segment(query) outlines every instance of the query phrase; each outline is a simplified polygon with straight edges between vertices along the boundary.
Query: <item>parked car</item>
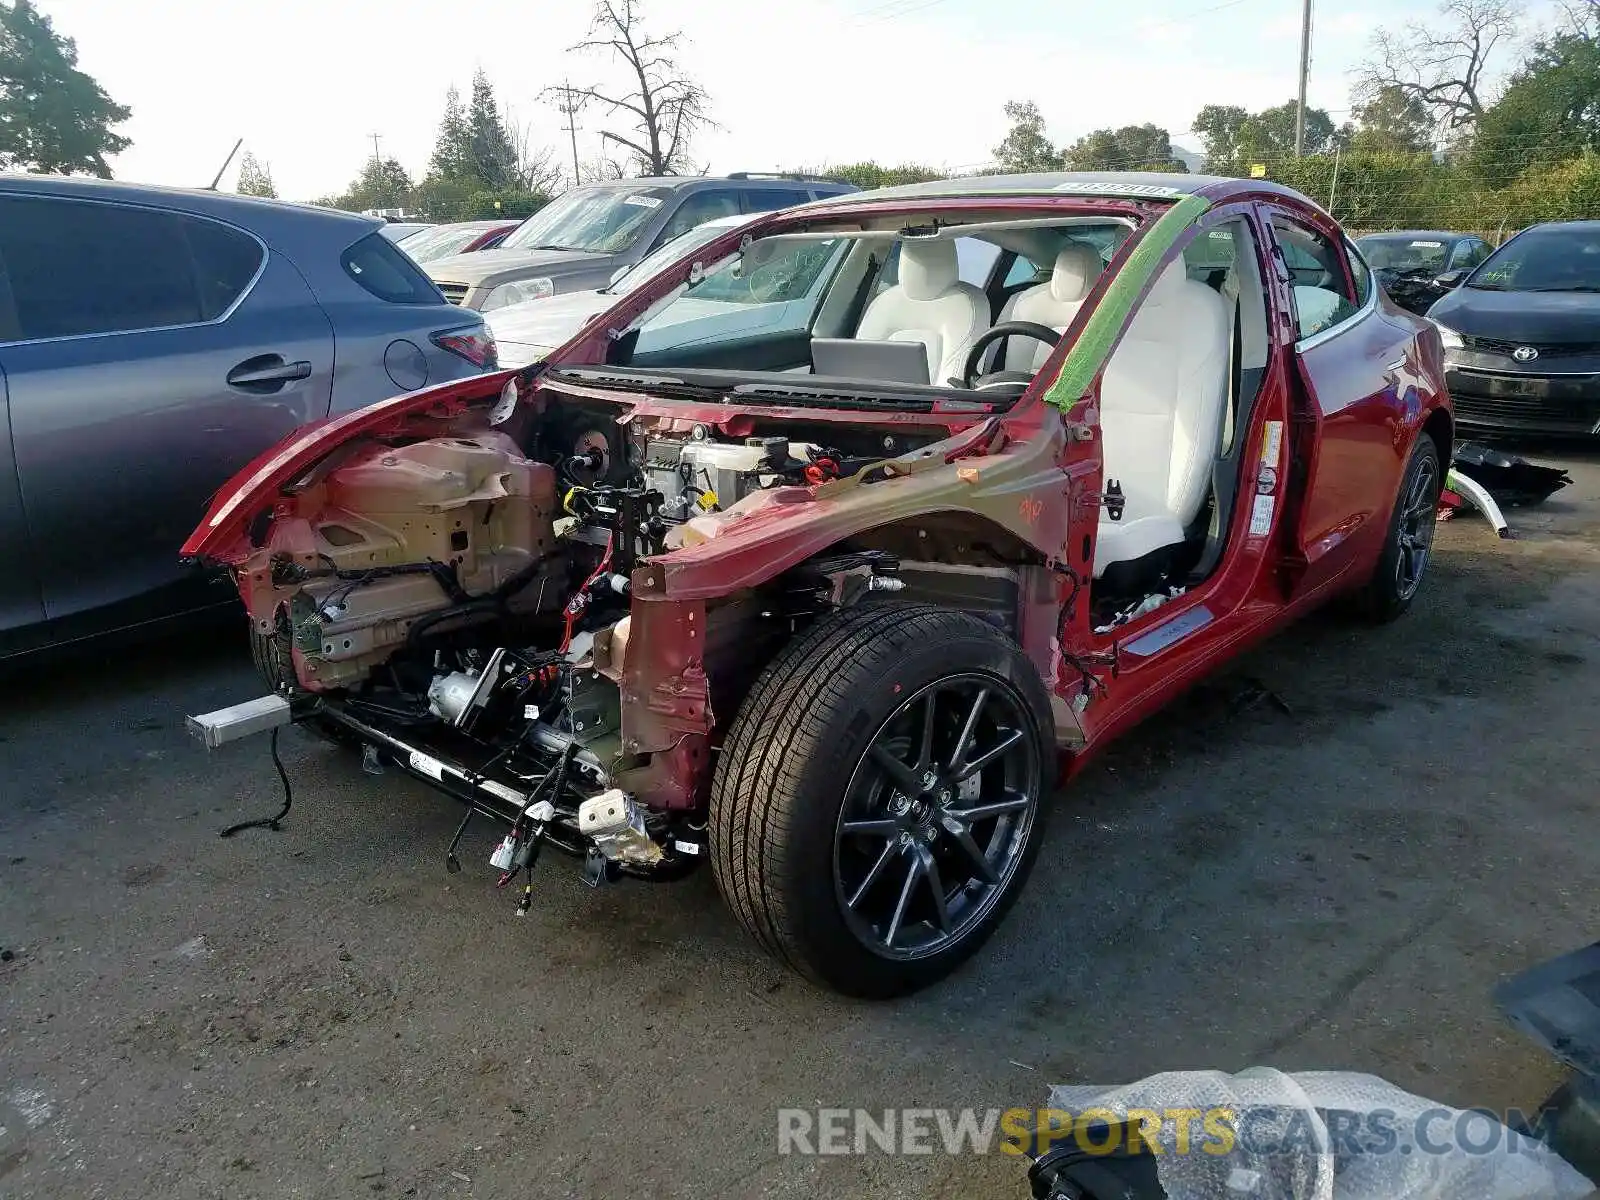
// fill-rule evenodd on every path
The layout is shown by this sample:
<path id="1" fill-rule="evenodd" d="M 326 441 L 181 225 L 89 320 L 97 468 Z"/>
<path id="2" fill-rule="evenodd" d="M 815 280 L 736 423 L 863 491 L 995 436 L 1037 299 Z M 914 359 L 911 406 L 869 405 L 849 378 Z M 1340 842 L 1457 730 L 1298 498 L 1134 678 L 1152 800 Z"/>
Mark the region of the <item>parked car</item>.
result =
<path id="1" fill-rule="evenodd" d="M 395 242 L 400 242 L 418 233 L 434 227 L 433 223 L 390 220 L 385 222 L 381 231 L 386 237 Z"/>
<path id="2" fill-rule="evenodd" d="M 1519 434 L 1600 435 L 1600 220 L 1542 223 L 1518 233 L 1472 271 L 1445 275 L 1441 281 L 1454 288 L 1427 311 L 1443 335 L 1448 382 L 1460 423 Z"/>
<path id="3" fill-rule="evenodd" d="M 232 594 L 197 588 L 180 570 L 175 551 L 219 485 L 252 457 L 306 423 L 494 366 L 492 343 L 480 317 L 451 306 L 369 217 L 210 192 L 191 192 L 40 175 L 0 176 L 0 559 L 0 655 L 177 612 Z"/>
<path id="4" fill-rule="evenodd" d="M 857 189 L 849 183 L 808 176 L 763 176 L 741 173 L 723 177 L 678 177 L 634 179 L 580 187 L 568 191 L 529 218 L 494 250 L 431 261 L 426 268 L 448 299 L 463 306 L 484 311 L 567 292 L 592 290 L 606 285 L 619 269 L 632 265 L 680 235 L 712 218 L 770 211 Z"/>
<path id="5" fill-rule="evenodd" d="M 506 826 L 491 862 L 507 884 L 546 846 L 576 854 L 595 885 L 619 875 L 665 882 L 708 860 L 725 899 L 755 939 L 810 978 L 851 994 L 885 997 L 932 983 L 973 953 L 1020 895 L 1055 788 L 1121 732 L 1292 619 L 1343 595 L 1380 621 L 1405 613 L 1424 579 L 1453 431 L 1437 329 L 1391 303 L 1334 221 L 1306 197 L 1266 180 L 1097 174 L 963 178 L 826 200 L 729 229 L 617 301 L 544 361 L 376 406 L 267 454 L 224 488 L 183 552 L 232 570 L 253 621 L 252 647 L 272 694 L 190 720 L 211 745 L 294 721 L 359 745 Z M 687 338 L 677 310 L 737 279 L 798 273 L 820 253 L 841 256 L 802 326 Z M 988 249 L 980 282 L 963 280 L 961 242 Z M 1280 255 L 1316 265 L 1290 283 L 1271 270 Z M 1109 265 L 1097 252 L 1120 229 Z"/>
<path id="6" fill-rule="evenodd" d="M 1494 248 L 1476 235 L 1442 231 L 1415 230 L 1374 233 L 1357 239 L 1356 243 L 1382 285 L 1396 303 L 1415 313 L 1422 314 L 1450 288 L 1438 279 L 1452 272 L 1465 273 L 1488 257 Z"/>
<path id="7" fill-rule="evenodd" d="M 485 315 L 497 344 L 502 367 L 528 366 L 571 338 L 592 316 L 612 306 L 618 299 L 698 247 L 756 219 L 758 214 L 717 218 L 681 235 L 630 268 L 622 268 L 607 286 L 592 291 L 572 292 L 492 310 Z M 770 279 L 747 280 L 731 275 L 717 295 L 704 288 L 693 307 L 680 306 L 672 335 L 677 340 L 694 336 L 717 340 L 737 333 L 754 334 L 790 323 L 808 324 L 817 294 L 824 285 L 831 255 L 817 255 L 802 274 Z M 679 327 L 691 322 L 696 323 L 696 332 Z"/>
<path id="8" fill-rule="evenodd" d="M 483 220 L 446 223 L 425 228 L 402 239 L 399 244 L 415 262 L 422 264 L 441 258 L 459 254 L 471 253 L 497 246 L 521 221 Z"/>

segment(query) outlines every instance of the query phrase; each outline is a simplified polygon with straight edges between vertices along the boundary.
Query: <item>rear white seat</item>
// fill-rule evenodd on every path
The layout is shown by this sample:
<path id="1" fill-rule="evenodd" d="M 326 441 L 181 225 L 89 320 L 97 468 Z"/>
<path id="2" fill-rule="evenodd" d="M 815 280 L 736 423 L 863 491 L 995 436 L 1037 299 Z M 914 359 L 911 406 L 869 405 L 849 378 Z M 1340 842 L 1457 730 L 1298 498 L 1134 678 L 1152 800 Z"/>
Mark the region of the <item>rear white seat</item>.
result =
<path id="1" fill-rule="evenodd" d="M 1210 490 L 1212 468 L 1219 451 L 1226 402 L 1231 316 L 1228 302 L 1210 287 L 1188 278 L 1181 257 L 1162 272 L 1141 304 L 1103 375 L 1101 406 L 1105 480 L 1120 482 L 1126 505 L 1120 522 L 1101 509 L 1094 573 L 1097 578 L 1115 563 L 1132 562 L 1164 548 L 1183 544 L 1186 529 L 1199 514 Z"/>

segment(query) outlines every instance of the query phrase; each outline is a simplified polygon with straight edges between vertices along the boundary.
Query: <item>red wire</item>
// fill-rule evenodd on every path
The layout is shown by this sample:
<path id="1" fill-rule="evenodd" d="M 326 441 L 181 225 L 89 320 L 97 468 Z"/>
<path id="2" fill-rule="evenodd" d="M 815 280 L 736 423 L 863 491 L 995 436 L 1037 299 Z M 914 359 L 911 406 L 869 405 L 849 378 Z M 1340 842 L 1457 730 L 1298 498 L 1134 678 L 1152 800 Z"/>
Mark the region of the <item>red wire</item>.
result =
<path id="1" fill-rule="evenodd" d="M 573 606 L 585 595 L 590 585 L 610 566 L 612 552 L 612 535 L 608 535 L 606 546 L 600 563 L 580 587 L 566 607 L 564 626 L 564 636 L 558 652 L 564 654 L 569 648 L 573 633 L 573 625 L 586 605 Z"/>

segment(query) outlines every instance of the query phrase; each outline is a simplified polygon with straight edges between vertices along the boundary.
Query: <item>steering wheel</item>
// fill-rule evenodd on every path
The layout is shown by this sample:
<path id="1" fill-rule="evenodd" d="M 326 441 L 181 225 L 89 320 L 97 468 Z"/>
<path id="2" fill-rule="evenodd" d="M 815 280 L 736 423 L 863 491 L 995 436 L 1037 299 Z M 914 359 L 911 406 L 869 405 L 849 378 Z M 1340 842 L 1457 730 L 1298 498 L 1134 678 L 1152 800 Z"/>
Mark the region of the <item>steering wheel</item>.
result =
<path id="1" fill-rule="evenodd" d="M 1006 337 L 1017 336 L 1030 338 L 1046 343 L 1053 348 L 1059 344 L 1062 335 L 1050 327 L 1027 321 L 1007 321 L 998 323 L 977 338 L 970 349 L 964 365 L 961 385 L 969 389 L 980 388 L 986 385 L 1013 384 L 1031 380 L 1033 372 L 1003 371 L 979 377 L 976 373 L 984 353 L 992 344 Z"/>
<path id="2" fill-rule="evenodd" d="M 778 300 L 791 289 L 797 275 L 796 268 L 791 260 L 786 259 L 760 266 L 745 279 L 747 289 L 753 300 L 759 303 L 769 303 Z"/>

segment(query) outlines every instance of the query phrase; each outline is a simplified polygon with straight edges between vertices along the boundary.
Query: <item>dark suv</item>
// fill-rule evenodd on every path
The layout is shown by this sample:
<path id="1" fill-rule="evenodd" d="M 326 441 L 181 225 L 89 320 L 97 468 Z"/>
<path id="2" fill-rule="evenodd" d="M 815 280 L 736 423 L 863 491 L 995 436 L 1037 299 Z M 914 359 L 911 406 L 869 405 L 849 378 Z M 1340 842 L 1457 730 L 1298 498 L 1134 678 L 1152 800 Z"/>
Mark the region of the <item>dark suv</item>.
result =
<path id="1" fill-rule="evenodd" d="M 495 249 L 435 260 L 424 267 L 450 301 L 482 312 L 560 293 L 596 289 L 681 233 L 716 218 L 772 211 L 859 189 L 847 182 L 814 176 L 738 173 L 720 177 L 653 177 L 594 184 L 570 190 L 525 221 Z"/>

